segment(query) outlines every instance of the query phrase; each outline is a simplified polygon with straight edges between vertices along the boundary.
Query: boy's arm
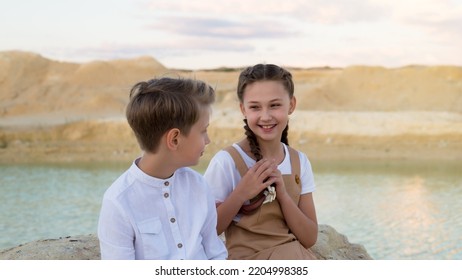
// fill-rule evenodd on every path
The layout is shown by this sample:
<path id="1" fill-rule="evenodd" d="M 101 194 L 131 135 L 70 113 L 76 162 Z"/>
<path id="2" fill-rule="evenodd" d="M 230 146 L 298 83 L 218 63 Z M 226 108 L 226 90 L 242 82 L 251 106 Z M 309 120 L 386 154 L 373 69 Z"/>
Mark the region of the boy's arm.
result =
<path id="1" fill-rule="evenodd" d="M 209 260 L 222 260 L 227 259 L 228 254 L 223 240 L 218 236 L 216 231 L 217 221 L 217 214 L 213 197 L 211 193 L 207 191 L 207 214 L 202 230 L 202 244 Z"/>
<path id="2" fill-rule="evenodd" d="M 111 200 L 103 200 L 103 202 L 100 214 L 98 226 L 98 237 L 100 242 L 101 258 L 103 260 L 126 260 L 135 259 L 134 238 L 134 232 L 129 222 L 122 213 L 121 209 L 115 205 Z"/>

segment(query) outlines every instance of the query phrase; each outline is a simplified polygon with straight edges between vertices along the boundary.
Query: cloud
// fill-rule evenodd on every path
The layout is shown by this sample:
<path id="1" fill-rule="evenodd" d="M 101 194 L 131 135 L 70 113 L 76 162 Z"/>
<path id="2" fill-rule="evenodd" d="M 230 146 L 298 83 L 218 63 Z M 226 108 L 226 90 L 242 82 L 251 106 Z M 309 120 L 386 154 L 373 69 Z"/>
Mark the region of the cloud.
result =
<path id="1" fill-rule="evenodd" d="M 145 4 L 146 8 L 154 12 L 165 14 L 194 14 L 199 17 L 211 15 L 230 18 L 231 17 L 254 18 L 294 18 L 311 23 L 334 24 L 340 24 L 348 22 L 375 21 L 385 17 L 389 15 L 389 10 L 384 9 L 383 1 L 376 1 L 352 0 L 348 1 L 340 0 L 293 0 L 289 1 L 271 0 L 236 0 L 217 3 L 216 1 L 208 0 L 199 1 L 179 0 L 161 0 Z"/>
<path id="2" fill-rule="evenodd" d="M 149 55 L 159 59 L 175 56 L 176 57 L 184 57 L 191 56 L 200 52 L 234 52 L 238 53 L 247 52 L 251 52 L 255 50 L 254 45 L 243 42 L 224 42 L 219 40 L 195 37 L 191 38 L 176 40 L 165 40 L 161 42 L 152 43 L 136 44 L 105 43 L 95 47 L 71 48 L 47 48 L 39 52 L 46 56 L 55 57 L 61 60 L 80 61 L 103 60 L 107 60 L 137 57 L 143 55 Z"/>
<path id="3" fill-rule="evenodd" d="M 125 58 L 148 55 L 160 60 L 166 65 L 182 65 L 205 67 L 242 64 L 257 61 L 277 61 L 297 66 L 365 64 L 397 65 L 405 63 L 446 63 L 462 63 L 462 0 L 416 0 L 396 1 L 374 0 L 293 0 L 289 1 L 269 0 L 238 0 L 219 2 L 208 0 L 197 1 L 183 0 L 124 0 L 112 5 L 111 12 L 107 11 L 108 2 L 104 1 L 93 7 L 92 18 L 77 9 L 63 9 L 62 5 L 49 6 L 57 9 L 44 10 L 39 22 L 32 15 L 20 21 L 13 16 L 0 18 L 0 22 L 4 22 L 3 31 L 8 39 L 0 44 L 1 49 L 28 49 L 63 60 L 74 61 Z M 82 20 L 77 16 L 86 16 Z"/>
<path id="4" fill-rule="evenodd" d="M 252 38 L 258 39 L 261 38 L 277 38 L 294 36 L 296 33 L 282 23 L 271 20 L 239 21 L 223 19 L 209 18 L 197 18 L 189 17 L 185 18 L 179 17 L 165 17 L 157 19 L 159 21 L 147 27 L 152 29 L 166 32 L 170 32 L 185 36 L 193 36 L 227 38 L 239 39 Z"/>
<path id="5" fill-rule="evenodd" d="M 433 42 L 453 44 L 455 40 L 460 43 L 462 42 L 462 1 L 440 0 L 408 0 L 394 3 L 389 7 L 393 12 L 393 18 L 401 24 L 413 28 L 417 31 L 421 32 L 428 36 L 428 40 Z"/>

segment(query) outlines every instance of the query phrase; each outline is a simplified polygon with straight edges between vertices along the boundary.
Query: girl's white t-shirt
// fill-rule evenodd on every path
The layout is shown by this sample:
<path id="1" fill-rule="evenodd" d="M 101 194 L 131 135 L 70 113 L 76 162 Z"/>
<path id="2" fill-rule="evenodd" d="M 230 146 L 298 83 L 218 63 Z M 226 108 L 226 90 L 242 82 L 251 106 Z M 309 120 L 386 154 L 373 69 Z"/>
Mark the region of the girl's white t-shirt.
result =
<path id="1" fill-rule="evenodd" d="M 241 177 L 230 154 L 222 149 L 212 158 L 206 171 L 205 171 L 204 176 L 212 190 L 216 204 L 224 201 L 236 187 Z M 315 189 L 314 178 L 310 162 L 305 154 L 299 151 L 298 152 L 300 162 L 301 172 L 300 176 L 301 182 L 301 194 L 312 193 Z M 282 143 L 285 151 L 285 159 L 277 166 L 283 175 L 292 173 L 291 167 L 290 156 L 287 145 Z M 243 151 L 240 146 L 235 143 L 232 145 L 239 152 L 248 168 L 252 167 L 256 162 Z"/>

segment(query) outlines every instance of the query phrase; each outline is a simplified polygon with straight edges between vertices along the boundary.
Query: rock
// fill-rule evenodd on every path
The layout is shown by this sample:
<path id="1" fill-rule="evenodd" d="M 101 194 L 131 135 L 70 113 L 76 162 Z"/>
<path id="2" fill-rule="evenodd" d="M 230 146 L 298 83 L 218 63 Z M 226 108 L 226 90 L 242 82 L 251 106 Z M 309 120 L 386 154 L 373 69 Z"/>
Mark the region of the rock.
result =
<path id="1" fill-rule="evenodd" d="M 0 252 L 0 260 L 93 260 L 100 259 L 100 254 L 98 238 L 95 234 L 90 234 L 88 235 L 80 235 L 72 237 L 70 236 L 57 239 L 48 239 L 35 241 L 20 245 Z"/>
<path id="2" fill-rule="evenodd" d="M 4 250 L 0 253 L 0 260 L 96 260 L 100 259 L 99 243 L 96 234 L 91 234 L 87 235 L 83 235 L 63 237 L 58 239 L 50 239 L 34 241 L 8 249 Z M 347 237 L 339 233 L 333 228 L 327 225 L 319 225 L 318 241 L 312 248 L 313 252 L 319 260 L 368 260 L 372 259 L 363 246 L 358 244 L 352 244 L 348 241 Z"/>
<path id="3" fill-rule="evenodd" d="M 318 230 L 318 238 L 316 244 L 311 248 L 314 253 L 318 259 L 327 260 L 371 260 L 372 258 L 368 253 L 364 246 L 359 244 L 353 244 L 349 242 L 347 237 L 337 232 L 333 227 L 326 225 L 319 225 Z"/>

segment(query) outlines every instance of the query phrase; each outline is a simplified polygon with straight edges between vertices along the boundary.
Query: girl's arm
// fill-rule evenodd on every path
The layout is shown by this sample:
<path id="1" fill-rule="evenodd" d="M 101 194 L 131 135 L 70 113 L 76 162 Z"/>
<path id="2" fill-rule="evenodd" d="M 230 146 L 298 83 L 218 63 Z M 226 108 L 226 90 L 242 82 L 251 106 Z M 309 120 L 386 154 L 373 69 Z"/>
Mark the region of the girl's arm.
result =
<path id="1" fill-rule="evenodd" d="M 288 196 L 279 199 L 283 214 L 290 230 L 297 238 L 305 248 L 310 248 L 316 243 L 318 231 L 318 227 L 316 213 L 312 193 L 308 193 L 300 196 L 300 200 L 298 205 Z"/>
<path id="2" fill-rule="evenodd" d="M 287 192 L 282 176 L 279 170 L 272 174 L 276 179 L 276 199 L 278 200 L 286 222 L 291 231 L 305 248 L 310 248 L 316 243 L 318 231 L 318 227 L 316 213 L 312 193 L 309 193 L 301 195 L 298 205 L 295 203 Z"/>

